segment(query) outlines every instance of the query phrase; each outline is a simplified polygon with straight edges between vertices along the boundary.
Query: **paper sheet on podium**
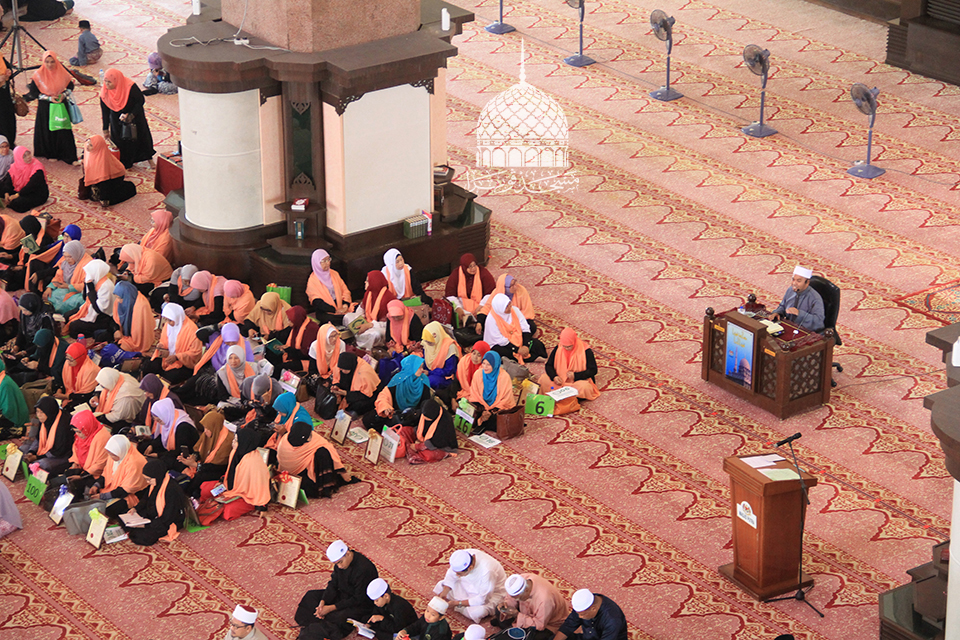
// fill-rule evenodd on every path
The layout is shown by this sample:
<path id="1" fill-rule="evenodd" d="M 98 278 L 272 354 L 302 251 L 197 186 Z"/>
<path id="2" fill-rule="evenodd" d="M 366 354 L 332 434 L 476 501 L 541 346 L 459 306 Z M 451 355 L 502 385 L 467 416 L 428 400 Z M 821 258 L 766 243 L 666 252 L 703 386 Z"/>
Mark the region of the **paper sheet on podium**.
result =
<path id="1" fill-rule="evenodd" d="M 761 472 L 772 480 L 778 481 L 783 480 L 799 479 L 800 476 L 792 469 L 760 469 Z"/>

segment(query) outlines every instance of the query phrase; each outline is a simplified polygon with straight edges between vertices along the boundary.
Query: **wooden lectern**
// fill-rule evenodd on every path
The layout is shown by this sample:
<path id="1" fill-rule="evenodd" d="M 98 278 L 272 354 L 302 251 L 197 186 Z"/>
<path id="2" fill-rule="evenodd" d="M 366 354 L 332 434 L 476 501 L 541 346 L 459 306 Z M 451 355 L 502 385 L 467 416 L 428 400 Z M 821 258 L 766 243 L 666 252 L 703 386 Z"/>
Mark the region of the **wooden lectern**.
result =
<path id="1" fill-rule="evenodd" d="M 814 581 L 804 573 L 798 586 L 798 573 L 801 554 L 801 520 L 806 508 L 799 479 L 773 480 L 761 471 L 775 469 L 789 469 L 795 471 L 792 463 L 784 459 L 771 466 L 758 469 L 751 466 L 738 457 L 726 457 L 722 468 L 730 475 L 732 510 L 734 562 L 720 567 L 719 572 L 757 600 L 763 601 L 788 592 L 811 585 Z M 817 478 L 804 472 L 803 479 L 809 489 L 817 484 Z"/>

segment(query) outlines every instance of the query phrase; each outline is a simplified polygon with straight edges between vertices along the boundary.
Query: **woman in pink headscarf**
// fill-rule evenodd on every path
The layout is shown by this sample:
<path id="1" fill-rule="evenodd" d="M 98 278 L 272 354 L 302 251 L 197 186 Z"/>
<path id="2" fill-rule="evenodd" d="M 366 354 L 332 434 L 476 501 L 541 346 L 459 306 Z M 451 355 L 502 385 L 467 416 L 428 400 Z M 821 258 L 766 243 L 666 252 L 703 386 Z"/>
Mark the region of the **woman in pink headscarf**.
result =
<path id="1" fill-rule="evenodd" d="M 151 229 L 144 235 L 139 243 L 141 247 L 151 249 L 159 253 L 172 265 L 174 264 L 173 242 L 169 230 L 173 221 L 172 213 L 164 209 L 156 210 L 151 213 L 152 223 Z"/>
<path id="2" fill-rule="evenodd" d="M 152 136 L 146 118 L 144 109 L 145 99 L 139 87 L 129 78 L 115 68 L 111 68 L 106 71 L 100 95 L 104 137 L 113 141 L 120 151 L 120 160 L 128 170 L 135 162 L 151 162 L 155 153 Z"/>
<path id="3" fill-rule="evenodd" d="M 19 310 L 16 302 L 7 291 L 0 289 L 0 343 L 4 344 L 11 339 L 17 337 L 19 322 Z"/>
<path id="4" fill-rule="evenodd" d="M 46 174 L 43 164 L 33 156 L 32 152 L 28 148 L 18 146 L 14 151 L 14 161 L 7 174 L 0 182 L 0 193 L 6 206 L 15 212 L 24 213 L 43 205 L 49 199 L 49 190 L 46 179 Z"/>

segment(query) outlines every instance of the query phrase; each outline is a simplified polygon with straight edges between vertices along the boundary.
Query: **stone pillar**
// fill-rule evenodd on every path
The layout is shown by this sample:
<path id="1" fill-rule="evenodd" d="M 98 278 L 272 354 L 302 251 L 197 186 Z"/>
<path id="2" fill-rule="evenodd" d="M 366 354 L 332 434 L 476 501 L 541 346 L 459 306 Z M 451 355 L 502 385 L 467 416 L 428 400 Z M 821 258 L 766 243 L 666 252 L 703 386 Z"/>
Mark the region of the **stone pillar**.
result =
<path id="1" fill-rule="evenodd" d="M 265 223 L 261 163 L 260 98 L 259 91 L 251 90 L 235 93 L 202 93 L 181 89 L 178 94 L 180 106 L 186 218 L 192 225 L 217 230 L 229 230 L 261 226 Z"/>

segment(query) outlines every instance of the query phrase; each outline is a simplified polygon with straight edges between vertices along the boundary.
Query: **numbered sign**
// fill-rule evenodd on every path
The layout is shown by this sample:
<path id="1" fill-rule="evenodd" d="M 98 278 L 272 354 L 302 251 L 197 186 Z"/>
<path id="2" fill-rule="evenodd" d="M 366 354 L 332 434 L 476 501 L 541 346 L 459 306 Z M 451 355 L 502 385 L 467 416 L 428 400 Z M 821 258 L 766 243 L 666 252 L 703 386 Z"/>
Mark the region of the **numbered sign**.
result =
<path id="1" fill-rule="evenodd" d="M 525 409 L 525 414 L 543 417 L 548 417 L 554 414 L 556 402 L 553 398 L 547 395 L 535 394 L 528 394 L 526 398 Z"/>
<path id="2" fill-rule="evenodd" d="M 38 506 L 47 488 L 47 484 L 35 475 L 31 475 L 27 481 L 24 496 Z"/>

